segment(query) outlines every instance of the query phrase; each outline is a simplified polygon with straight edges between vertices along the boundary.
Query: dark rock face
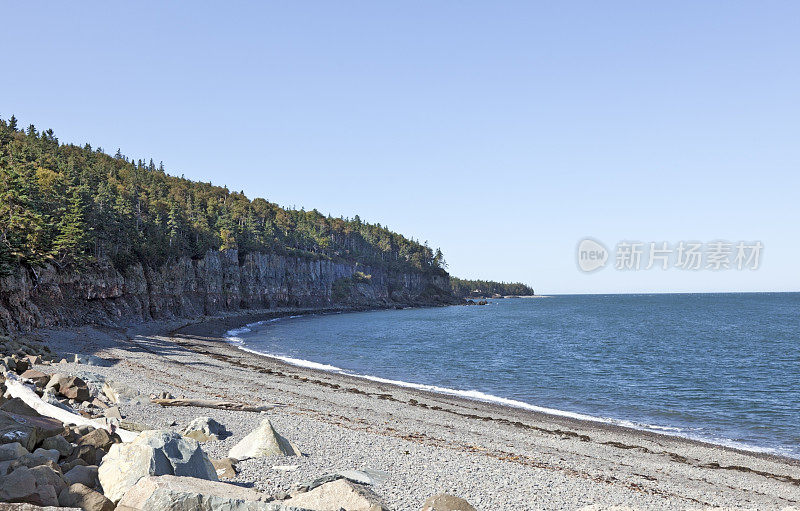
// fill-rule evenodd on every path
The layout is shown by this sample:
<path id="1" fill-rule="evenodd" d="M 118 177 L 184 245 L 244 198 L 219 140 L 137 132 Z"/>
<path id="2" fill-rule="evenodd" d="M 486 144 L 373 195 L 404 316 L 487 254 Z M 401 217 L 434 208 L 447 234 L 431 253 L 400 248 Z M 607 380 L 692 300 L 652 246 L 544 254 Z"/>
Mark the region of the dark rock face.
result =
<path id="1" fill-rule="evenodd" d="M 210 251 L 201 259 L 180 258 L 158 268 L 151 268 L 136 264 L 119 273 L 108 261 L 101 261 L 82 272 L 62 272 L 51 266 L 0 278 L 0 331 L 23 331 L 41 327 L 92 324 L 106 324 L 178 317 L 195 317 L 245 309 L 264 309 L 280 307 L 307 307 L 339 305 L 369 306 L 418 305 L 453 303 L 448 275 L 419 272 L 391 272 L 350 263 L 262 253 L 250 253 L 240 258 L 236 250 Z M 349 283 L 346 296 L 331 296 L 335 281 L 348 282 L 357 271 L 371 276 L 368 282 Z"/>

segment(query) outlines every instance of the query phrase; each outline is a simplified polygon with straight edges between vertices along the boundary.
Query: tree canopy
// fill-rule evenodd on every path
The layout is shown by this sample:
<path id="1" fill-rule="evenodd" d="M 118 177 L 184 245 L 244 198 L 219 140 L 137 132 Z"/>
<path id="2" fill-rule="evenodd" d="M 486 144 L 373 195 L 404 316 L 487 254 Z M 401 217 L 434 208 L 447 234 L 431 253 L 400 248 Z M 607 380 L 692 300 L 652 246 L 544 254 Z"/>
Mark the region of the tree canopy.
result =
<path id="1" fill-rule="evenodd" d="M 13 116 L 7 121 L 0 119 L 0 272 L 7 273 L 19 265 L 35 266 L 50 263 L 62 266 L 85 264 L 100 258 L 108 258 L 120 269 L 138 261 L 154 267 L 179 256 L 199 257 L 211 249 L 238 249 L 240 255 L 255 251 L 289 254 L 305 257 L 339 259 L 390 269 L 445 273 L 442 252 L 376 224 L 365 223 L 357 216 L 352 219 L 322 215 L 319 211 L 285 208 L 261 198 L 250 199 L 242 192 L 233 192 L 224 187 L 168 175 L 162 164 L 156 165 L 152 159 L 129 159 L 118 149 L 112 157 L 99 148 L 60 143 L 51 129 L 39 132 L 33 124 L 24 130 L 17 128 L 18 120 Z"/>
<path id="2" fill-rule="evenodd" d="M 453 293 L 456 297 L 463 298 L 478 296 L 484 297 L 491 296 L 496 294 L 504 296 L 530 296 L 534 295 L 534 289 L 527 285 L 522 283 L 510 283 L 480 280 L 468 280 L 456 278 L 451 276 L 450 280 Z"/>

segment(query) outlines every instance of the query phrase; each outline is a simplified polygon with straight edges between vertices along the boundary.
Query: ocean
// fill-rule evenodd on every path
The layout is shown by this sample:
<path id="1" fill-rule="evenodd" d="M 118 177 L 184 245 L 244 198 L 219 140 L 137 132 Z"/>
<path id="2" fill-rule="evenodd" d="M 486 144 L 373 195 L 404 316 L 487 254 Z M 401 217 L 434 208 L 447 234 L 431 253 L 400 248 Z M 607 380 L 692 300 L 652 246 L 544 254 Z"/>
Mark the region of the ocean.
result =
<path id="1" fill-rule="evenodd" d="M 296 316 L 256 323 L 228 332 L 229 341 L 248 350 L 276 357 L 290 363 L 507 405 L 655 431 L 731 446 L 800 458 L 800 300 L 800 293 L 724 293 L 706 294 L 566 295 L 539 298 L 491 300 L 487 306 L 464 306 Z"/>

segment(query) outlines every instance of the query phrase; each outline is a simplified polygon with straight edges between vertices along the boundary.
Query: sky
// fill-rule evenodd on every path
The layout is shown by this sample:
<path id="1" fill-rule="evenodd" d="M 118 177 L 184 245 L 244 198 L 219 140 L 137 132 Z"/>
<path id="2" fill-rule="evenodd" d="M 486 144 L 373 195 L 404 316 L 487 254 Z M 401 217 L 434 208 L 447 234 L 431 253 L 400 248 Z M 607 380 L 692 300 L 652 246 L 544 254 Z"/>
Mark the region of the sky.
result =
<path id="1" fill-rule="evenodd" d="M 735 2 L 220 2 L 3 2 L 0 38 L 0 117 L 55 130 L 61 141 L 102 147 L 106 152 L 162 161 L 169 173 L 218 184 L 281 204 L 377 222 L 443 250 L 453 276 L 527 282 L 542 294 L 575 293 L 763 291 L 800 291 L 800 176 L 800 3 L 791 1 Z M 619 242 L 668 242 L 761 241 L 758 269 L 721 270 L 643 269 L 616 270 Z M 578 269 L 577 244 L 589 236 L 610 251 L 607 266 L 589 274 Z"/>

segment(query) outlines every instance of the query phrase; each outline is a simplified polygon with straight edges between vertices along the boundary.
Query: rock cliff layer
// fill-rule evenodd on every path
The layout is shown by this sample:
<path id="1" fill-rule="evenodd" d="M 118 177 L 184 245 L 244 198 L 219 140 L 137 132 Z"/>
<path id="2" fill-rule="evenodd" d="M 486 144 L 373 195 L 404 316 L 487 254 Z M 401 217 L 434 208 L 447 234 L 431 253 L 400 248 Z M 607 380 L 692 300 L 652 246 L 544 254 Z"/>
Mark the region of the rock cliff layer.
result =
<path id="1" fill-rule="evenodd" d="M 448 276 L 421 272 L 399 273 L 342 262 L 294 257 L 275 254 L 251 253 L 240 258 L 236 250 L 210 251 L 201 259 L 181 258 L 156 269 L 136 264 L 119 273 L 109 262 L 102 261 L 81 272 L 62 272 L 51 266 L 0 278 L 0 331 L 22 331 L 44 327 L 89 324 L 115 324 L 176 317 L 196 317 L 246 309 L 348 305 L 368 306 L 417 305 L 453 303 Z"/>

